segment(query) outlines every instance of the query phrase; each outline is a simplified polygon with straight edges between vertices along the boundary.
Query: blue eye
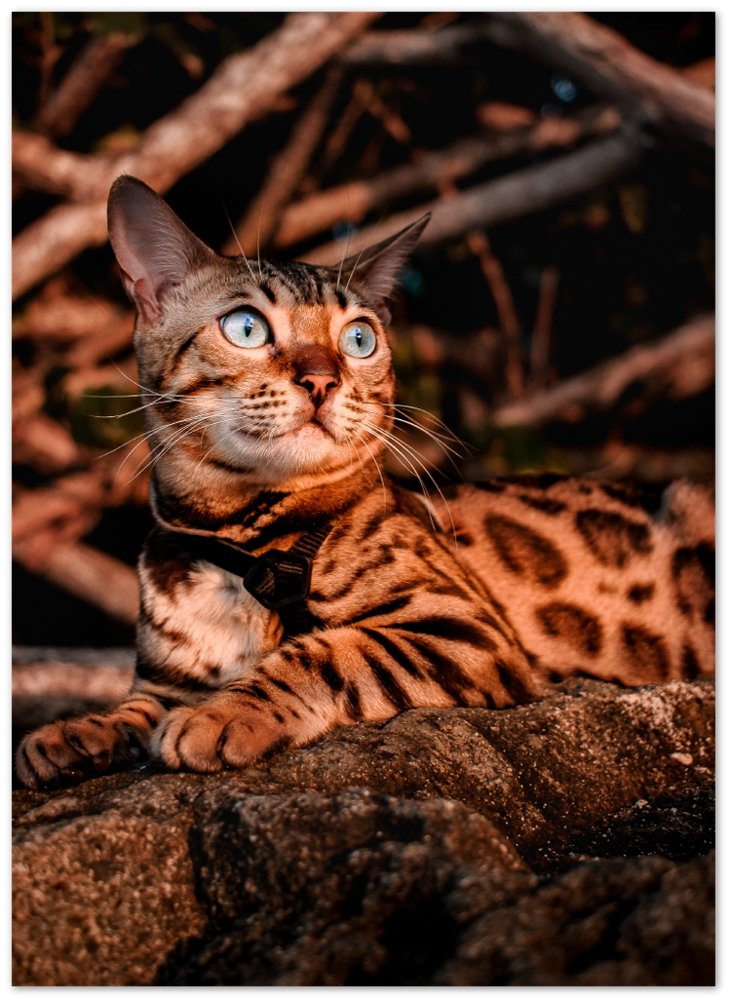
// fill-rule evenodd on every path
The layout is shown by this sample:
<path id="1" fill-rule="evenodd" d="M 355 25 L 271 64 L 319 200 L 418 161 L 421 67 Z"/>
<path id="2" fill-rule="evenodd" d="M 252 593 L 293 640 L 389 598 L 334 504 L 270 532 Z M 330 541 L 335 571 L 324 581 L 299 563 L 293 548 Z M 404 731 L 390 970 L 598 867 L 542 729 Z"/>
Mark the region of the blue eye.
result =
<path id="1" fill-rule="evenodd" d="M 236 346 L 246 348 L 255 348 L 265 345 L 271 338 L 270 328 L 264 318 L 254 311 L 247 309 L 241 309 L 222 317 L 219 322 L 220 328 L 226 338 Z"/>
<path id="2" fill-rule="evenodd" d="M 374 353 L 377 343 L 376 334 L 372 327 L 364 321 L 354 321 L 346 325 L 340 334 L 339 345 L 343 353 L 355 358 L 366 358 Z"/>

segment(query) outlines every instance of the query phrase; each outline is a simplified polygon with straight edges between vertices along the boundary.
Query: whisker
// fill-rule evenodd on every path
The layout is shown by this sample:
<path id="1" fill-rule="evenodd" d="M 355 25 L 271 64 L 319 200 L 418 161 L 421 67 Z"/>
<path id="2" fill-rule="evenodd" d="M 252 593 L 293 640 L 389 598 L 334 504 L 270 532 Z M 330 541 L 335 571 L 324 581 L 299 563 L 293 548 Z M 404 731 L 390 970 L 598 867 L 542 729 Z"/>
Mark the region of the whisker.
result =
<path id="1" fill-rule="evenodd" d="M 147 443 L 150 448 L 150 455 L 153 455 L 150 439 L 152 435 L 160 432 L 170 426 L 175 426 L 172 424 L 152 429 L 151 431 L 145 432 L 125 443 L 126 446 L 136 440 L 136 443 L 119 465 L 116 470 L 114 476 L 115 482 L 126 463 L 143 443 Z M 133 482 L 145 469 L 138 469 L 137 473 L 132 478 Z M 184 423 L 193 419 L 188 417 L 173 423 Z M 113 449 L 114 452 L 119 449 Z M 105 454 L 110 454 L 113 452 L 109 452 Z"/>
<path id="2" fill-rule="evenodd" d="M 121 394 L 98 393 L 96 394 L 84 394 L 85 398 L 110 399 L 135 399 L 140 398 L 140 393 Z M 156 393 L 156 395 L 161 395 L 163 394 Z"/>
<path id="3" fill-rule="evenodd" d="M 423 481 L 414 462 L 416 460 L 423 470 L 427 473 L 424 465 L 416 457 L 413 462 L 405 452 L 399 449 L 394 443 L 383 436 L 384 432 L 381 428 L 376 428 L 367 425 L 366 427 L 374 437 L 378 438 L 388 448 L 409 468 L 417 480 L 421 489 L 423 494 L 427 496 L 427 490 Z M 428 513 L 434 533 L 437 533 L 438 529 L 431 510 L 428 506 Z"/>
<path id="4" fill-rule="evenodd" d="M 440 448 L 459 479 L 463 480 L 462 469 L 454 459 L 464 460 L 465 456 L 462 452 L 453 448 L 450 442 L 457 445 L 466 452 L 473 453 L 474 449 L 450 430 L 445 423 L 433 414 L 420 407 L 401 404 L 381 404 L 394 406 L 396 412 L 392 415 L 395 424 L 405 427 L 410 427 L 421 432 Z M 414 414 L 421 413 L 444 429 L 444 434 L 428 427 L 415 416 L 414 419 L 397 412 L 401 409 L 406 409 Z"/>
<path id="5" fill-rule="evenodd" d="M 246 265 L 253 281 L 256 282 L 255 276 L 252 269 L 249 261 L 244 251 L 240 242 L 236 231 L 226 207 L 225 203 L 223 203 L 223 210 L 226 216 L 227 221 L 235 242 Z"/>
<path id="6" fill-rule="evenodd" d="M 263 279 L 261 264 L 260 245 L 260 236 L 261 216 L 261 212 L 259 212 L 257 227 L 257 238 L 256 242 L 257 260 L 258 270 L 260 283 Z"/>
<path id="7" fill-rule="evenodd" d="M 147 444 L 146 437 L 142 435 L 142 438 L 135 443 L 130 449 L 128 453 L 120 463 L 115 470 L 113 478 L 115 484 L 119 476 L 126 463 L 143 444 Z M 132 477 L 132 481 L 137 477 L 137 473 Z"/>
<path id="8" fill-rule="evenodd" d="M 469 447 L 465 442 L 460 439 L 444 421 L 428 410 L 422 407 L 398 402 L 381 402 L 377 405 L 386 406 L 403 411 L 408 410 L 424 414 L 427 418 L 435 423 L 439 426 L 445 437 L 464 447 Z"/>
<path id="9" fill-rule="evenodd" d="M 365 439 L 357 430 L 353 430 L 353 432 L 359 441 L 364 445 L 371 457 L 381 481 L 383 494 L 383 514 L 386 514 L 387 508 L 387 489 L 383 473 L 375 455 Z"/>
<path id="10" fill-rule="evenodd" d="M 125 441 L 111 449 L 95 457 L 95 460 L 103 459 L 129 445 L 135 441 L 140 441 L 153 435 L 159 433 L 167 428 L 192 420 L 197 419 L 194 417 L 186 417 L 168 424 L 164 424 L 159 427 L 144 431 Z"/>
<path id="11" fill-rule="evenodd" d="M 127 440 L 105 452 L 94 457 L 94 460 L 101 460 L 130 445 L 136 441 L 138 446 L 147 436 L 147 432 L 142 432 Z"/>
<path id="12" fill-rule="evenodd" d="M 343 265 L 348 254 L 349 248 L 351 242 L 352 228 L 350 227 L 347 232 L 344 249 L 340 260 L 337 277 L 336 290 L 338 292 L 340 288 L 340 283 Z"/>
<path id="13" fill-rule="evenodd" d="M 143 385 L 132 378 L 115 363 L 112 365 L 123 378 L 144 392 L 150 395 L 161 397 L 164 395 L 156 390 Z"/>
<path id="14" fill-rule="evenodd" d="M 395 423 L 401 426 L 415 429 L 431 440 L 445 452 L 453 455 L 458 458 L 463 458 L 463 455 L 449 444 L 447 439 L 442 435 L 425 427 L 417 422 L 395 414 L 394 419 Z"/>
<path id="15" fill-rule="evenodd" d="M 120 419 L 142 411 L 150 407 L 161 405 L 160 400 L 154 399 L 150 401 L 132 409 L 123 412 L 118 414 L 88 414 L 95 419 Z M 163 402 L 169 402 L 177 400 L 163 400 Z M 140 398 L 138 395 L 133 398 Z"/>
<path id="16" fill-rule="evenodd" d="M 395 423 L 414 428 L 419 431 L 432 440 L 436 446 L 440 448 L 457 475 L 462 479 L 462 473 L 460 468 L 453 457 L 463 459 L 462 455 L 448 444 L 439 433 L 430 430 L 419 423 L 400 416 L 395 414 L 393 418 Z M 370 406 L 369 412 L 375 413 L 377 408 Z M 406 442 L 397 439 L 404 446 Z M 422 460 L 422 456 L 419 456 L 419 460 Z"/>
<path id="17" fill-rule="evenodd" d="M 350 273 L 344 290 L 346 295 L 347 291 L 348 293 L 349 286 L 359 264 L 360 260 L 362 256 L 365 251 L 365 248 L 363 248 L 358 255 L 356 259 L 352 269 Z"/>
<path id="18" fill-rule="evenodd" d="M 427 496 L 427 490 L 419 473 L 413 463 L 416 462 L 431 482 L 435 490 L 438 494 L 448 514 L 453 535 L 454 543 L 458 546 L 456 527 L 447 501 L 440 487 L 432 474 L 422 460 L 416 450 L 409 445 L 395 438 L 393 434 L 383 428 L 376 427 L 366 422 L 364 426 L 411 469 L 425 495 Z M 433 528 L 437 533 L 437 528 L 433 516 L 432 511 L 428 508 L 429 515 Z"/>
<path id="19" fill-rule="evenodd" d="M 195 467 L 195 471 L 202 465 L 216 446 L 216 444 L 220 444 L 239 433 L 239 428 L 234 427 L 217 442 L 214 442 L 199 460 Z M 236 410 L 232 408 L 230 412 L 225 414 L 218 419 L 210 422 L 203 430 L 203 436 L 207 430 L 213 429 L 215 427 L 224 425 L 231 417 L 236 415 Z"/>
<path id="20" fill-rule="evenodd" d="M 136 478 L 149 468 L 154 465 L 176 445 L 186 437 L 192 434 L 209 419 L 209 415 L 205 414 L 190 418 L 186 418 L 189 425 L 177 430 L 172 436 L 170 440 L 164 444 L 159 450 L 156 445 L 150 449 L 151 453 L 149 459 L 139 470 L 134 478 Z"/>

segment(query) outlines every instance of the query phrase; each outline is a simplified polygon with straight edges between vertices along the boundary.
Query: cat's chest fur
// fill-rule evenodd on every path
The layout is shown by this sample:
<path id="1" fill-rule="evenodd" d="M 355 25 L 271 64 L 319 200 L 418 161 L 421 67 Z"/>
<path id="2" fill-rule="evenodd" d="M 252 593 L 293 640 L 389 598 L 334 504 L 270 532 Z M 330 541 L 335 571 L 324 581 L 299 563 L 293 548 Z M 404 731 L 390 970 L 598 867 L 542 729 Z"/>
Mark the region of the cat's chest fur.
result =
<path id="1" fill-rule="evenodd" d="M 246 589 L 241 578 L 209 562 L 192 559 L 184 549 L 162 532 L 155 532 L 149 539 L 139 563 L 142 605 L 138 634 L 139 655 L 150 663 L 164 662 L 166 669 L 179 672 L 215 687 L 250 673 L 263 655 L 280 644 L 282 629 L 278 616 L 264 608 Z"/>

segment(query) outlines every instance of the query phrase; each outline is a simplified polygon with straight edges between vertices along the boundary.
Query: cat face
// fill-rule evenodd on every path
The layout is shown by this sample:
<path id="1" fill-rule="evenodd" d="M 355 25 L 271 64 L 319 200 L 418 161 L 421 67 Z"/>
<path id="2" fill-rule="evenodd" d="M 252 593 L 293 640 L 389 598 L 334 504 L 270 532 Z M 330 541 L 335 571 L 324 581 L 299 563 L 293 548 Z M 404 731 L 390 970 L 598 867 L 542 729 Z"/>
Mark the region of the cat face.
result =
<path id="1" fill-rule="evenodd" d="M 267 483 L 280 482 L 293 476 L 340 470 L 375 460 L 393 426 L 394 378 L 385 324 L 389 319 L 386 306 L 397 272 L 427 219 L 334 268 L 301 264 L 250 263 L 245 257 L 223 259 L 200 242 L 153 191 L 134 178 L 119 178 L 112 189 L 109 205 L 110 235 L 128 293 L 139 309 L 135 340 L 142 386 L 146 394 L 149 439 L 158 461 L 183 450 L 194 462 Z"/>
<path id="2" fill-rule="evenodd" d="M 274 481 L 296 474 L 337 470 L 381 450 L 381 433 L 390 429 L 394 386 L 389 345 L 380 317 L 354 294 L 344 293 L 338 300 L 335 280 L 325 272 L 295 264 L 283 269 L 264 261 L 254 279 L 241 261 L 224 261 L 212 266 L 203 286 L 175 298 L 167 311 L 164 331 L 176 345 L 155 379 L 158 351 L 153 330 L 138 332 L 137 347 L 143 384 L 150 373 L 154 389 L 164 395 L 161 405 L 149 408 L 150 418 L 165 420 L 178 441 L 196 459 Z M 202 322 L 191 332 L 185 318 L 190 310 L 201 316 Z M 160 429 L 158 437 L 167 442 L 171 437 Z"/>

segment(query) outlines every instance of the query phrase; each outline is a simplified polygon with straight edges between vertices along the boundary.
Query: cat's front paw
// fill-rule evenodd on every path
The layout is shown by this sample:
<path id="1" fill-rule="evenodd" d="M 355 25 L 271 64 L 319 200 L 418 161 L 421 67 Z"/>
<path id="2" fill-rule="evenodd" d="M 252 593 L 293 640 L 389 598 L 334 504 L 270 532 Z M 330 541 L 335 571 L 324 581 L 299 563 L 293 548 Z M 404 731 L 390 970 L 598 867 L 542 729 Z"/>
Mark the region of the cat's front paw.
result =
<path id="1" fill-rule="evenodd" d="M 196 708 L 184 707 L 171 710 L 154 735 L 152 751 L 170 769 L 210 773 L 242 767 L 274 748 L 284 744 L 286 737 L 281 725 L 265 713 L 239 703 L 234 699 L 219 698 Z"/>
<path id="2" fill-rule="evenodd" d="M 20 744 L 16 756 L 16 769 L 20 779 L 26 787 L 35 788 L 64 781 L 75 781 L 94 773 L 101 773 L 109 769 L 113 761 L 129 754 L 129 734 L 121 727 L 116 725 L 109 719 L 99 715 L 92 715 L 75 720 L 53 722 L 27 735 Z"/>

